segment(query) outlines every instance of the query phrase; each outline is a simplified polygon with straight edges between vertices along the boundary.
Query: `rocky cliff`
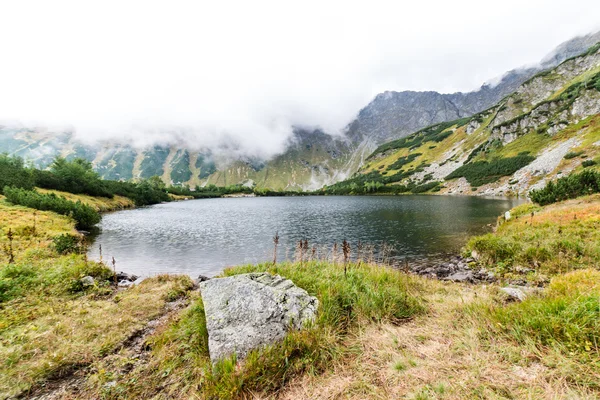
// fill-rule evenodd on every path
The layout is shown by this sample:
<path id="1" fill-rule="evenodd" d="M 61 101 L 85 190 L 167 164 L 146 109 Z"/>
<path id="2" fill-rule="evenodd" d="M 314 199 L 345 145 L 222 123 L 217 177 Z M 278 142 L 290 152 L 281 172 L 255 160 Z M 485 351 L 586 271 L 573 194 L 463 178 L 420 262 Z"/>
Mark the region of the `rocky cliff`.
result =
<path id="1" fill-rule="evenodd" d="M 420 191 L 432 190 L 453 194 L 503 195 L 518 194 L 526 195 L 531 189 L 543 187 L 549 180 L 586 168 L 596 169 L 600 163 L 600 42 L 581 55 L 568 59 L 555 68 L 543 71 L 525 81 L 512 93 L 505 97 L 494 106 L 473 116 L 431 126 L 404 138 L 383 144 L 369 157 L 364 167 L 351 179 L 336 186 L 341 190 L 350 187 L 355 191 L 362 190 L 360 184 L 375 187 L 381 191 Z"/>

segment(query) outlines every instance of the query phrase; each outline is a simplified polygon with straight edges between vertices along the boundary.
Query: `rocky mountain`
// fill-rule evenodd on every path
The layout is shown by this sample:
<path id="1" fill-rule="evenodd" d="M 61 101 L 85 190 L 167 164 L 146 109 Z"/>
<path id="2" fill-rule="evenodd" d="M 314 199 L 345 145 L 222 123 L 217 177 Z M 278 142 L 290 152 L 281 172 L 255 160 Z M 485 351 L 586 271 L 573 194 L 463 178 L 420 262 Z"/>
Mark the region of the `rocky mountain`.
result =
<path id="1" fill-rule="evenodd" d="M 581 55 L 568 59 L 554 68 L 540 72 L 522 83 L 517 89 L 490 108 L 472 116 L 430 126 L 411 135 L 381 145 L 368 158 L 366 163 L 352 178 L 328 188 L 334 193 L 344 193 L 350 191 L 411 192 L 436 191 L 452 194 L 505 195 L 525 195 L 532 189 L 543 187 L 548 181 L 587 168 L 597 169 L 600 164 L 600 42 Z"/>
<path id="2" fill-rule="evenodd" d="M 543 59 L 539 66 L 512 70 L 505 74 L 496 85 L 484 84 L 479 90 L 467 93 L 442 94 L 435 92 L 383 92 L 359 112 L 355 120 L 349 124 L 344 135 L 333 136 L 320 131 L 297 129 L 284 152 L 270 160 L 259 160 L 243 158 L 232 161 L 223 154 L 209 149 L 193 150 L 176 144 L 139 149 L 120 143 L 105 143 L 86 145 L 76 141 L 72 132 L 57 132 L 41 128 L 30 128 L 0 125 L 0 151 L 22 156 L 40 167 L 47 166 L 55 156 L 60 155 L 68 158 L 82 157 L 92 161 L 95 168 L 106 179 L 134 179 L 160 175 L 166 183 L 197 185 L 211 184 L 224 185 L 242 183 L 277 189 L 314 189 L 348 178 L 362 166 L 367 156 L 381 144 L 393 139 L 397 139 L 430 125 L 473 115 L 491 107 L 541 70 L 553 67 L 568 58 L 583 52 L 592 44 L 600 40 L 600 32 L 576 38 L 564 43 Z"/>

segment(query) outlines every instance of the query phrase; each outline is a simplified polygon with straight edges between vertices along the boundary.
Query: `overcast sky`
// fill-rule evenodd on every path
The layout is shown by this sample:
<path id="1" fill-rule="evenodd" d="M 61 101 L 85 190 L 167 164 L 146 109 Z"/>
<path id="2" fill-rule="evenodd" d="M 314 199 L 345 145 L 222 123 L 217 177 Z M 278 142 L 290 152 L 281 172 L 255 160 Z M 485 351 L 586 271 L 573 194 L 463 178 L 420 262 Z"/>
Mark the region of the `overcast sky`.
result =
<path id="1" fill-rule="evenodd" d="M 138 145 L 171 136 L 172 131 L 185 131 L 187 139 L 199 145 L 211 145 L 225 137 L 232 137 L 251 153 L 268 155 L 280 150 L 293 125 L 321 126 L 331 133 L 339 132 L 377 93 L 387 90 L 434 90 L 442 92 L 469 91 L 512 68 L 537 62 L 558 44 L 572 37 L 600 29 L 600 0 L 543 1 L 539 0 L 469 1 L 465 0 L 445 1 L 267 1 L 121 1 L 0 0 L 0 119 L 55 126 L 72 124 L 81 138 L 135 138 Z"/>

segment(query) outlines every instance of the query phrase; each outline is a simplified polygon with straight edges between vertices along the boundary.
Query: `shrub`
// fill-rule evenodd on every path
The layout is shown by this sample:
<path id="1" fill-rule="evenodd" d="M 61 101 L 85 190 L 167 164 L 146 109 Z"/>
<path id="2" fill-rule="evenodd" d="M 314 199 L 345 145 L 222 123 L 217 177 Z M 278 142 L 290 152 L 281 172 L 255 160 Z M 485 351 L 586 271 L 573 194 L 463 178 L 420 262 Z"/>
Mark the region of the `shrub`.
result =
<path id="1" fill-rule="evenodd" d="M 429 142 L 440 142 L 452 135 L 453 131 L 448 129 L 454 126 L 460 127 L 467 124 L 472 118 L 468 117 L 452 121 L 432 125 L 417 132 L 407 137 L 386 143 L 378 147 L 368 158 L 369 159 L 375 156 L 375 155 L 383 153 L 389 150 L 393 150 L 403 148 L 413 149 L 419 147 L 424 143 Z"/>
<path id="2" fill-rule="evenodd" d="M 536 158 L 527 154 L 521 154 L 515 157 L 495 159 L 491 161 L 479 161 L 463 165 L 447 176 L 446 177 L 447 180 L 456 178 L 465 177 L 470 184 L 474 186 L 480 186 L 484 184 L 495 182 L 503 176 L 508 176 L 532 162 Z"/>
<path id="3" fill-rule="evenodd" d="M 592 170 L 585 170 L 580 173 L 567 176 L 559 179 L 555 182 L 550 182 L 542 189 L 531 191 L 529 195 L 533 201 L 541 205 L 545 205 L 582 196 L 600 192 L 600 173 Z"/>
<path id="4" fill-rule="evenodd" d="M 421 155 L 423 155 L 420 153 L 413 153 L 407 156 L 398 158 L 394 163 L 389 166 L 388 166 L 387 170 L 397 170 L 401 169 L 404 165 L 408 164 Z"/>
<path id="5" fill-rule="evenodd" d="M 56 251 L 60 254 L 77 253 L 81 252 L 80 238 L 74 235 L 68 234 L 63 234 L 58 236 L 54 237 L 53 241 L 53 245 Z"/>
<path id="6" fill-rule="evenodd" d="M 564 159 L 572 159 L 580 156 L 584 154 L 584 152 L 583 151 L 571 152 L 573 151 L 569 152 L 564 156 Z"/>
<path id="7" fill-rule="evenodd" d="M 93 169 L 91 163 L 83 159 L 77 158 L 70 162 L 63 158 L 57 157 L 50 166 L 50 171 L 45 171 L 35 170 L 36 185 L 43 188 L 69 192 L 76 194 L 85 194 L 93 196 L 113 198 L 113 194 L 106 187 L 104 183 Z"/>
<path id="8" fill-rule="evenodd" d="M 596 161 L 592 160 L 584 160 L 581 165 L 585 168 L 593 166 L 597 164 Z"/>
<path id="9" fill-rule="evenodd" d="M 101 218 L 98 212 L 93 208 L 80 202 L 76 202 L 69 201 L 62 197 L 59 197 L 54 194 L 41 194 L 35 191 L 16 188 L 4 187 L 4 194 L 9 202 L 17 205 L 21 205 L 35 209 L 53 211 L 59 214 L 72 217 L 76 222 L 77 229 L 89 229 L 99 222 Z"/>
<path id="10" fill-rule="evenodd" d="M 17 187 L 27 189 L 33 189 L 34 185 L 34 181 L 33 176 L 30 170 L 25 168 L 23 160 L 18 157 L 11 157 L 4 154 L 0 154 L 0 194 L 2 194 L 3 188 L 7 186 Z"/>

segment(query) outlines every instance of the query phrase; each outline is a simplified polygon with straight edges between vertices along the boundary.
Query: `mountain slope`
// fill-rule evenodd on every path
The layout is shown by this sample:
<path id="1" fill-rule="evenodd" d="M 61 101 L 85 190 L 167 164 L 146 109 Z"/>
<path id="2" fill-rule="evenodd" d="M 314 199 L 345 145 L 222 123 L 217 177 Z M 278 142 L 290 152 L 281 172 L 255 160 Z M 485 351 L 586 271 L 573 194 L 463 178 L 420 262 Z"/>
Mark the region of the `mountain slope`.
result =
<path id="1" fill-rule="evenodd" d="M 383 144 L 370 155 L 365 166 L 351 179 L 333 186 L 329 190 L 335 192 L 370 190 L 377 185 L 376 191 L 399 192 L 420 188 L 438 190 L 447 193 L 491 195 L 525 194 L 532 189 L 542 187 L 549 180 L 582 168 L 597 168 L 600 161 L 600 42 L 582 55 L 565 61 L 557 67 L 540 73 L 528 80 L 493 107 L 471 117 L 431 126 L 407 137 Z"/>
<path id="2" fill-rule="evenodd" d="M 82 157 L 92 162 L 97 171 L 106 179 L 135 179 L 158 175 L 167 183 L 197 185 L 213 184 L 222 185 L 242 183 L 277 189 L 315 189 L 347 178 L 362 166 L 367 155 L 387 141 L 404 137 L 429 125 L 470 116 L 491 107 L 542 69 L 554 66 L 570 57 L 581 53 L 593 43 L 600 40 L 600 33 L 576 38 L 562 44 L 545 58 L 538 67 L 511 70 L 495 85 L 483 85 L 479 90 L 467 93 L 442 94 L 435 92 L 383 92 L 359 112 L 355 120 L 349 124 L 344 135 L 332 136 L 318 130 L 296 130 L 283 153 L 268 161 L 240 158 L 232 161 L 227 155 L 206 149 L 196 150 L 177 144 L 139 149 L 123 143 L 105 143 L 86 145 L 77 141 L 71 132 L 56 132 L 41 128 L 32 129 L 21 127 L 0 126 L 0 151 L 22 156 L 40 167 L 46 167 L 56 155 L 61 155 L 68 158 Z"/>

